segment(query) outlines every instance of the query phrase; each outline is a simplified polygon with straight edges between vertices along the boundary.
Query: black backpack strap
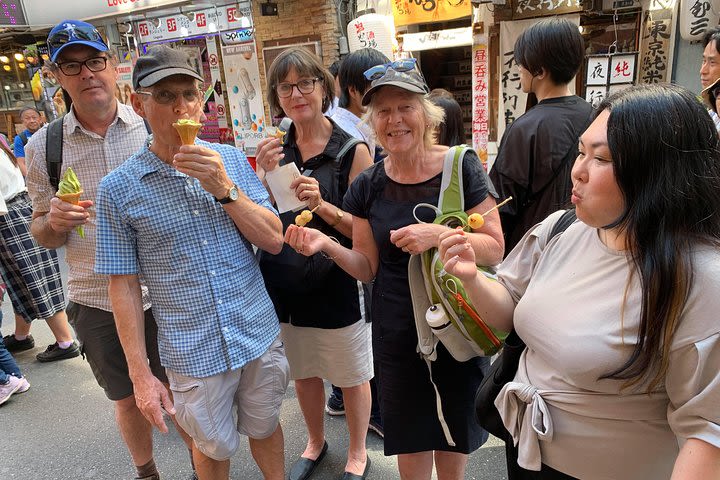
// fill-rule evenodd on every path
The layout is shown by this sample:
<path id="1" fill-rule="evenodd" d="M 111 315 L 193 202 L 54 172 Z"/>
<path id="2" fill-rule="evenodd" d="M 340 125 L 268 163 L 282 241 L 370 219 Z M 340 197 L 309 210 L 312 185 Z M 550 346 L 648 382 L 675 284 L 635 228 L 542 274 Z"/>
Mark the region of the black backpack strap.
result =
<path id="1" fill-rule="evenodd" d="M 19 132 L 18 135 L 20 138 L 22 142 L 23 146 L 24 146 L 27 144 L 28 140 L 27 136 L 24 132 Z"/>
<path id="2" fill-rule="evenodd" d="M 576 219 L 576 212 L 574 208 L 565 211 L 553 226 L 549 236 L 548 241 L 557 235 L 565 231 Z"/>
<path id="3" fill-rule="evenodd" d="M 48 125 L 46 141 L 46 165 L 50 183 L 57 192 L 59 184 L 61 169 L 63 161 L 62 155 L 63 143 L 63 116 L 53 121 Z"/>
<path id="4" fill-rule="evenodd" d="M 143 117 L 143 121 L 145 125 L 146 131 L 147 129 L 148 134 L 152 134 L 152 131 L 149 122 L 144 118 Z"/>
<path id="5" fill-rule="evenodd" d="M 340 161 L 350 150 L 356 145 L 360 143 L 366 143 L 354 137 L 350 137 L 343 145 L 338 152 L 336 159 L 336 161 Z"/>

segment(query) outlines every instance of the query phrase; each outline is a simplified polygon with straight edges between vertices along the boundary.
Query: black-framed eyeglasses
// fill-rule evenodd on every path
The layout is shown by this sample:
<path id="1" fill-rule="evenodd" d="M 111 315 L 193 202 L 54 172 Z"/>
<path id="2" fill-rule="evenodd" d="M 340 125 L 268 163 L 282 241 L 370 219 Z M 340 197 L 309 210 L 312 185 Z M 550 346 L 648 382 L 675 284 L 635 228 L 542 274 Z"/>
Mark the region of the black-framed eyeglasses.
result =
<path id="1" fill-rule="evenodd" d="M 407 58 L 398 60 L 381 65 L 378 65 L 370 68 L 363 73 L 366 79 L 371 81 L 379 79 L 387 72 L 388 68 L 391 68 L 397 72 L 407 72 L 415 69 L 417 61 L 415 58 Z"/>
<path id="2" fill-rule="evenodd" d="M 194 103 L 202 99 L 203 94 L 199 89 L 195 88 L 196 89 L 188 89 L 181 91 L 161 90 L 151 91 L 138 91 L 135 93 L 151 96 L 156 103 L 163 105 L 174 104 L 181 95 L 187 103 Z"/>
<path id="3" fill-rule="evenodd" d="M 89 70 L 94 73 L 106 70 L 108 58 L 103 56 L 97 56 L 99 57 L 94 57 L 81 62 L 77 61 L 72 61 L 57 63 L 57 65 L 65 76 L 75 76 L 80 74 L 83 64 Z"/>
<path id="4" fill-rule="evenodd" d="M 710 90 L 710 92 L 713 98 L 717 99 L 720 94 L 720 85 L 719 85 L 714 88 Z"/>
<path id="5" fill-rule="evenodd" d="M 83 41 L 98 42 L 105 45 L 105 42 L 96 28 L 92 27 L 88 27 L 77 25 L 67 24 L 66 28 L 58 31 L 48 38 L 47 43 L 51 51 L 53 51 L 70 42 L 79 40 Z"/>
<path id="6" fill-rule="evenodd" d="M 309 94 L 313 92 L 315 88 L 315 83 L 321 80 L 320 78 L 316 77 L 317 78 L 302 79 L 295 83 L 291 83 L 285 82 L 277 84 L 275 88 L 277 95 L 281 98 L 286 98 L 292 95 L 293 88 L 297 87 L 298 91 L 302 94 Z"/>

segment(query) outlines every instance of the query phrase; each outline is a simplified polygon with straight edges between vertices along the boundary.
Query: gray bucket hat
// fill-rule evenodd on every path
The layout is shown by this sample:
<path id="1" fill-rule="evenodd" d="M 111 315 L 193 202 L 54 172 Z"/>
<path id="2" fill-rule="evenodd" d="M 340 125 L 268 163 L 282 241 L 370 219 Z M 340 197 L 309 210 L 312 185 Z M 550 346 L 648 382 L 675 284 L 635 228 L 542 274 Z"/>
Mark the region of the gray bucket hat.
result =
<path id="1" fill-rule="evenodd" d="M 381 77 L 371 83 L 371 87 L 364 95 L 362 101 L 362 105 L 368 105 L 371 101 L 373 94 L 382 87 L 387 86 L 394 86 L 414 93 L 423 94 L 427 94 L 429 89 L 422 76 L 416 69 L 402 72 L 399 72 L 388 66 L 386 73 Z"/>

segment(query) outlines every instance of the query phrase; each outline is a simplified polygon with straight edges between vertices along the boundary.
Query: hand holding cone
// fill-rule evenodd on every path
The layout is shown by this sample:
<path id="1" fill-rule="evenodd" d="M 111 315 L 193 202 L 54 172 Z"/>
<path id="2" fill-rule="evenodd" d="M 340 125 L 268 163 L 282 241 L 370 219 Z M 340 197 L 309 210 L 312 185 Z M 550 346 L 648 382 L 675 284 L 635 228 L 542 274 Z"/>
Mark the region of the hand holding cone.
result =
<path id="1" fill-rule="evenodd" d="M 59 182 L 58 189 L 56 196 L 63 201 L 76 205 L 79 204 L 80 197 L 83 191 L 79 181 L 75 173 L 70 166 L 68 167 L 63 176 Z M 83 225 L 76 227 L 77 234 L 82 238 L 85 238 Z"/>

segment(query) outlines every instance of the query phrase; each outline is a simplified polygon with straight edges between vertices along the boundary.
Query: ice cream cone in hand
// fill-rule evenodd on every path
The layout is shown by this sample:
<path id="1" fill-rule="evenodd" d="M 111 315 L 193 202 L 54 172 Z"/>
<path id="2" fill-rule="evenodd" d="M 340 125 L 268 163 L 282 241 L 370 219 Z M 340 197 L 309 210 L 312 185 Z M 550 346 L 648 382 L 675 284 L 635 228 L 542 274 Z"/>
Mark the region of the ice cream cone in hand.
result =
<path id="1" fill-rule="evenodd" d="M 62 201 L 77 205 L 79 204 L 80 197 L 83 191 L 79 181 L 75 173 L 70 166 L 68 167 L 59 182 L 56 197 L 60 198 Z M 84 231 L 83 225 L 81 225 L 76 228 L 77 233 L 81 238 L 85 238 Z"/>
<path id="2" fill-rule="evenodd" d="M 62 194 L 58 193 L 57 192 L 56 197 L 60 198 L 62 201 L 77 205 L 79 204 L 80 197 L 83 192 L 82 190 L 76 193 L 70 193 Z"/>
<path id="3" fill-rule="evenodd" d="M 183 145 L 192 145 L 195 143 L 195 139 L 198 133 L 202 126 L 202 124 L 193 120 L 189 119 L 180 119 L 171 125 L 175 128 L 179 135 Z"/>

